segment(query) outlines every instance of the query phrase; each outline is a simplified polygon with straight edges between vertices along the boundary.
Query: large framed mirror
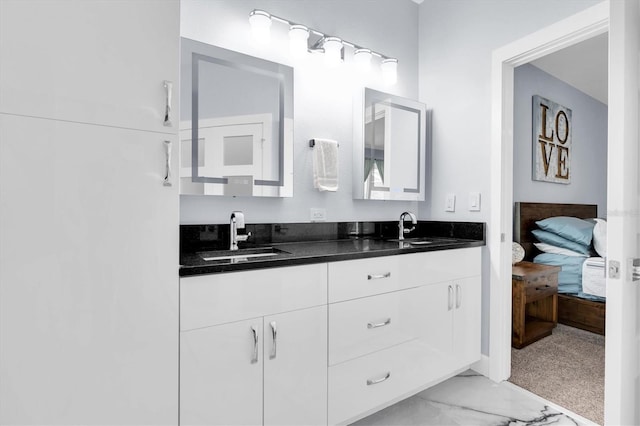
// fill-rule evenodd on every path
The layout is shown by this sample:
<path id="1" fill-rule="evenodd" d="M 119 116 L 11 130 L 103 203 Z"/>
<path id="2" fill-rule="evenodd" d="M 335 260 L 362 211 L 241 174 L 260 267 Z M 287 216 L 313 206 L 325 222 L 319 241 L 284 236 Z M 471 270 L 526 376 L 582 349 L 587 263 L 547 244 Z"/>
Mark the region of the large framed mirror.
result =
<path id="1" fill-rule="evenodd" d="M 398 200 L 425 201 L 426 169 L 430 152 L 428 141 L 428 118 L 425 104 L 408 99 L 367 88 L 355 95 L 354 102 L 354 198 L 376 200 Z"/>
<path id="2" fill-rule="evenodd" d="M 238 196 L 289 197 L 293 196 L 293 68 L 189 39 L 181 38 L 180 149 L 180 194 Z"/>

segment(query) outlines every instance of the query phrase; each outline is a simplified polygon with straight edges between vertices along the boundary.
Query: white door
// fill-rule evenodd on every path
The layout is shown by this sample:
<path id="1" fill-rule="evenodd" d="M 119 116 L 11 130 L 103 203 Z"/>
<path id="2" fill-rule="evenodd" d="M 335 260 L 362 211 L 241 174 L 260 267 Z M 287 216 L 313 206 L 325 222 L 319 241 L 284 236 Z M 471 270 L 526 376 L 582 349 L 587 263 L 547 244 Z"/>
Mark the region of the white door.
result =
<path id="1" fill-rule="evenodd" d="M 264 425 L 322 425 L 327 423 L 327 306 L 312 308 L 270 316 L 264 318 Z"/>
<path id="2" fill-rule="evenodd" d="M 165 169 L 164 134 L 11 115 L 0 114 L 0 424 L 173 424 L 177 423 L 178 347 L 178 187 L 162 186 Z"/>
<path id="3" fill-rule="evenodd" d="M 615 425 L 640 424 L 639 330 L 640 320 L 639 281 L 633 281 L 632 259 L 640 257 L 638 181 L 638 169 L 640 165 L 638 154 L 639 110 L 639 72 L 640 6 L 638 0 L 610 1 L 610 24 L 609 43 L 610 67 L 609 71 L 608 178 L 608 235 L 607 248 L 608 254 L 607 305 L 616 309 L 607 309 L 606 326 L 605 413 L 605 423 Z"/>
<path id="4" fill-rule="evenodd" d="M 263 401 L 263 318 L 258 318 L 227 324 L 181 332 L 180 361 L 180 425 L 262 425 L 263 415 L 262 405 Z"/>
<path id="5" fill-rule="evenodd" d="M 169 111 L 174 130 L 178 126 L 177 121 L 179 53 L 179 1 L 86 1 L 51 0 L 42 1 L 0 0 L 0 112 L 22 115 L 162 132 L 172 128 L 164 126 L 167 97 L 163 82 L 171 80 L 175 87 L 171 99 L 174 109 Z"/>

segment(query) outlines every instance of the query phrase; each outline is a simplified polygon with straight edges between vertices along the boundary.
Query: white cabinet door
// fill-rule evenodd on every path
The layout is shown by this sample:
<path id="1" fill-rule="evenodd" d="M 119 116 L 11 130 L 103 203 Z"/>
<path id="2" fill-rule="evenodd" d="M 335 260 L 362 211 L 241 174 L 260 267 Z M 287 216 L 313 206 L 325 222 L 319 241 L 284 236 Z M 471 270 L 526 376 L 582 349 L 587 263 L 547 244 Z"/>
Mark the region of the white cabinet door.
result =
<path id="1" fill-rule="evenodd" d="M 447 365 L 450 361 L 451 354 L 453 350 L 453 322 L 454 296 L 454 286 L 449 282 L 426 285 L 424 291 L 419 303 L 424 304 L 423 308 L 428 314 L 428 320 L 424 321 L 421 340 L 429 347 L 434 364 L 439 364 L 443 375 L 447 372 Z"/>
<path id="2" fill-rule="evenodd" d="M 177 127 L 179 48 L 179 0 L 150 1 L 134 0 L 129 1 L 1 0 L 0 5 L 0 112 L 53 119 L 173 133 Z M 175 84 L 172 98 L 173 127 L 163 126 L 166 107 L 165 79 Z"/>
<path id="3" fill-rule="evenodd" d="M 480 277 L 470 277 L 426 286 L 428 297 L 423 297 L 424 307 L 429 313 L 429 320 L 424 322 L 423 340 L 430 349 L 434 362 L 441 364 L 440 370 L 443 376 L 450 372 L 468 365 L 478 360 L 481 352 L 481 328 L 481 292 Z"/>
<path id="4" fill-rule="evenodd" d="M 264 359 L 264 425 L 322 425 L 327 423 L 327 306 L 313 308 L 265 317 L 264 322 L 265 346 Z"/>
<path id="5" fill-rule="evenodd" d="M 0 114 L 0 363 L 0 424 L 175 424 L 177 420 L 178 352 L 178 188 L 162 186 L 165 169 L 164 137 L 157 134 L 114 128 Z"/>
<path id="6" fill-rule="evenodd" d="M 481 279 L 479 276 L 458 280 L 452 283 L 455 290 L 455 302 L 453 336 L 454 359 L 456 363 L 456 368 L 463 367 L 479 360 L 481 355 Z"/>
<path id="7" fill-rule="evenodd" d="M 180 425 L 262 425 L 263 383 L 263 319 L 260 318 L 200 329 L 181 333 L 180 366 Z"/>

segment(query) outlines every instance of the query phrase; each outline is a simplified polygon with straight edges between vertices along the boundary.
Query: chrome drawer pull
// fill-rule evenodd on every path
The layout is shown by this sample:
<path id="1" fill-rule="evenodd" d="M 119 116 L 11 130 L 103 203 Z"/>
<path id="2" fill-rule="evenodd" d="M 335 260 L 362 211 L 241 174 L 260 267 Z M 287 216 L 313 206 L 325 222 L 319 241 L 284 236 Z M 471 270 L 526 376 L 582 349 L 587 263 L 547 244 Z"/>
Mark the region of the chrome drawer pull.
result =
<path id="1" fill-rule="evenodd" d="M 368 379 L 366 383 L 367 383 L 367 386 L 374 385 L 385 381 L 390 378 L 391 374 L 390 371 L 386 373 L 386 375 L 380 378 L 376 379 Z"/>
<path id="2" fill-rule="evenodd" d="M 258 361 L 258 334 L 256 330 L 253 326 L 251 326 L 251 330 L 252 332 L 254 345 L 253 350 L 253 355 L 251 359 L 251 363 L 257 363 Z"/>
<path id="3" fill-rule="evenodd" d="M 452 310 L 453 306 L 453 288 L 450 284 L 448 287 L 448 311 Z"/>
<path id="4" fill-rule="evenodd" d="M 387 278 L 391 276 L 391 272 L 386 272 L 388 273 L 373 275 L 368 275 L 368 280 L 378 279 Z"/>
<path id="5" fill-rule="evenodd" d="M 461 293 L 461 289 L 460 285 L 456 285 L 456 309 L 460 308 L 462 299 L 461 301 L 462 296 Z"/>
<path id="6" fill-rule="evenodd" d="M 164 80 L 164 87 L 166 91 L 165 105 L 164 126 L 168 127 L 172 127 L 171 116 L 171 111 L 172 95 L 173 83 L 170 81 Z"/>
<path id="7" fill-rule="evenodd" d="M 390 324 L 391 322 L 391 318 L 388 318 L 388 319 L 381 323 L 368 323 L 367 326 L 368 329 L 372 329 L 382 327 Z"/>
<path id="8" fill-rule="evenodd" d="M 163 180 L 163 186 L 172 186 L 172 178 L 171 163 L 172 149 L 172 145 L 171 141 L 166 140 L 164 141 L 165 155 L 166 162 L 165 165 L 165 176 Z"/>
<path id="9" fill-rule="evenodd" d="M 272 332 L 272 342 L 273 344 L 270 356 L 270 360 L 276 358 L 277 352 L 277 325 L 275 321 L 270 322 L 270 324 Z"/>

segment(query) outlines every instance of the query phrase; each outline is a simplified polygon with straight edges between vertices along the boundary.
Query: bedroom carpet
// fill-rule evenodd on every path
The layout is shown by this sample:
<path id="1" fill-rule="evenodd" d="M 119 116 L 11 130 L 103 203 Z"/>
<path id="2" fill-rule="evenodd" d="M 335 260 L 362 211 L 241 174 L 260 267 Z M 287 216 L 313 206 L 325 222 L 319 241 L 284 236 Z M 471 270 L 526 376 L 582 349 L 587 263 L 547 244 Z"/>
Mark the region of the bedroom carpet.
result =
<path id="1" fill-rule="evenodd" d="M 509 381 L 540 396 L 601 425 L 604 423 L 604 374 L 605 340 L 604 336 L 564 325 L 559 323 L 551 335 L 522 349 L 512 349 L 512 374 Z"/>

